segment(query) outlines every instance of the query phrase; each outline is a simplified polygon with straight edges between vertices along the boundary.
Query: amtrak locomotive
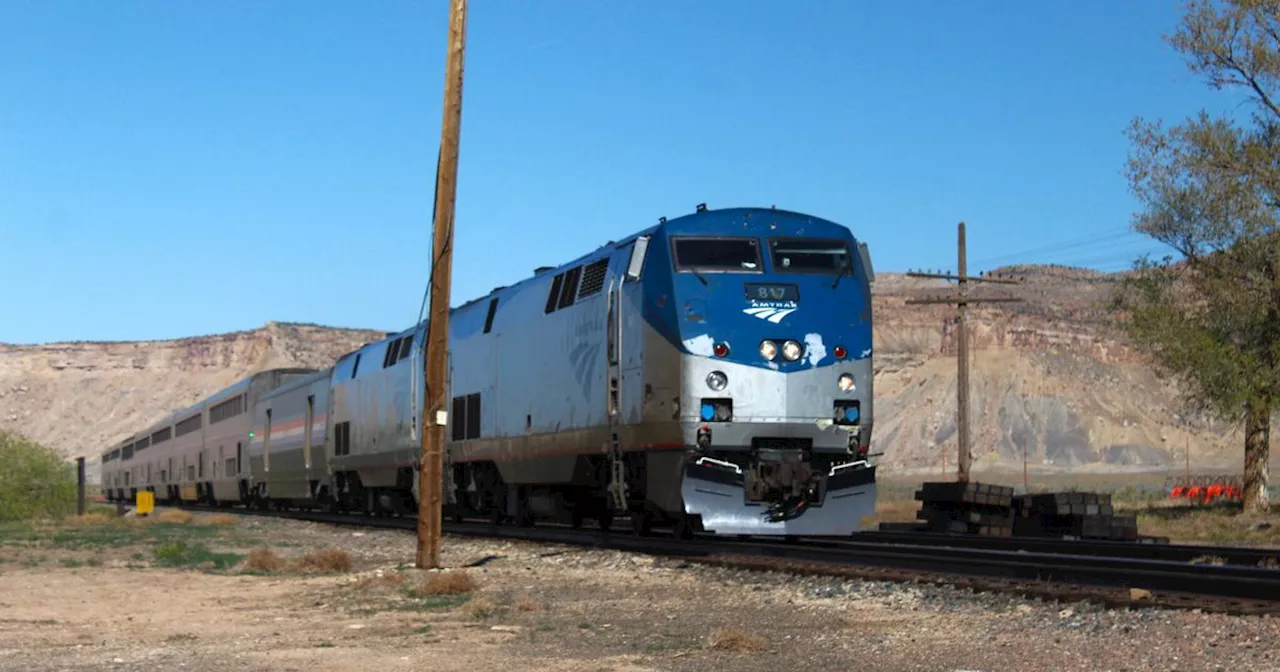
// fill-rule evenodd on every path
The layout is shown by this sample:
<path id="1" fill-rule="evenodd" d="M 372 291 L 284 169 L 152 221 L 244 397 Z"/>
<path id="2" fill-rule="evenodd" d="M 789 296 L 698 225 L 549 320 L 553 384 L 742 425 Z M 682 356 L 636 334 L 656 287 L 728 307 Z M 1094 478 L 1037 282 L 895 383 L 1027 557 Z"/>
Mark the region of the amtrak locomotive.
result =
<path id="1" fill-rule="evenodd" d="M 817 217 L 775 209 L 745 208 L 711 210 L 699 205 L 696 212 L 657 225 L 462 305 L 450 313 L 445 515 L 529 524 L 538 519 L 610 527 L 616 515 L 626 516 L 637 533 L 668 524 L 681 534 L 844 535 L 860 530 L 875 506 L 875 468 L 869 456 L 873 402 L 871 264 L 868 249 L 846 227 Z M 426 322 L 348 353 L 326 370 L 282 369 L 260 372 L 133 435 L 103 455 L 103 484 L 110 498 L 130 499 L 140 490 L 153 490 L 161 500 L 393 513 L 416 512 Z"/>

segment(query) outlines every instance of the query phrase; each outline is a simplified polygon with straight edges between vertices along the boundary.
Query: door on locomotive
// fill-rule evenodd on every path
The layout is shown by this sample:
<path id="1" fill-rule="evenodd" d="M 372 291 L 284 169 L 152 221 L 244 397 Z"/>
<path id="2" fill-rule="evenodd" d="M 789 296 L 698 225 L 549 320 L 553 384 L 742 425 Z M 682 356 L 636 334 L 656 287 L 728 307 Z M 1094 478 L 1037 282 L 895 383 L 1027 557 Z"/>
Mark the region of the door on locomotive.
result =
<path id="1" fill-rule="evenodd" d="M 643 388 L 643 323 L 640 316 L 642 293 L 640 279 L 649 243 L 649 236 L 641 236 L 619 248 L 612 257 L 605 282 L 607 289 L 606 347 L 605 351 L 606 383 L 603 387 L 611 438 L 608 453 L 610 457 L 609 504 L 616 512 L 626 512 L 629 502 L 638 499 L 626 484 L 634 484 L 643 473 L 642 462 L 628 457 L 629 448 L 623 438 L 625 425 L 638 424 L 642 418 Z"/>

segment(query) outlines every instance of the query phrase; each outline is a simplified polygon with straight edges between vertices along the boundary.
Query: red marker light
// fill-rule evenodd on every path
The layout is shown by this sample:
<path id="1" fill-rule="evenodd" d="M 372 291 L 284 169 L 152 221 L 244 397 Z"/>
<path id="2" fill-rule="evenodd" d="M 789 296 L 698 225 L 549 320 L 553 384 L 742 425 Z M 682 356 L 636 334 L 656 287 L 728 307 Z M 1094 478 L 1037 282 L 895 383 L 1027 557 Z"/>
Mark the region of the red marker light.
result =
<path id="1" fill-rule="evenodd" d="M 841 359 L 845 358 L 847 354 L 847 350 L 843 346 L 837 345 L 834 349 L 834 354 L 837 359 Z"/>
<path id="2" fill-rule="evenodd" d="M 729 350 L 728 345 L 722 342 L 714 345 L 714 354 L 719 357 L 724 357 L 728 354 Z"/>

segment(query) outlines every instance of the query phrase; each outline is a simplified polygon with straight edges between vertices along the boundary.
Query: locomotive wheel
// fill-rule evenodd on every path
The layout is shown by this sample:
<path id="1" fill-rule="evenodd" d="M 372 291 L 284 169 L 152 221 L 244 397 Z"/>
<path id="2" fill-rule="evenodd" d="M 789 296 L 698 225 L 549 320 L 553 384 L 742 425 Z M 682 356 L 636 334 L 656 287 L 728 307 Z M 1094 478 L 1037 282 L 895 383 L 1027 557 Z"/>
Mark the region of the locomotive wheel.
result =
<path id="1" fill-rule="evenodd" d="M 637 536 L 649 536 L 652 530 L 653 516 L 645 507 L 631 511 L 632 529 L 633 534 Z"/>
<path id="2" fill-rule="evenodd" d="M 602 508 L 597 520 L 599 526 L 601 530 L 607 532 L 611 530 L 614 518 L 614 512 L 606 506 L 607 507 Z"/>
<path id="3" fill-rule="evenodd" d="M 688 515 L 682 514 L 677 519 L 674 526 L 674 536 L 679 539 L 687 540 L 693 538 L 694 532 Z"/>
<path id="4" fill-rule="evenodd" d="M 518 527 L 530 527 L 534 526 L 535 520 L 528 504 L 529 500 L 530 486 L 514 486 L 514 493 L 517 503 L 515 520 Z"/>

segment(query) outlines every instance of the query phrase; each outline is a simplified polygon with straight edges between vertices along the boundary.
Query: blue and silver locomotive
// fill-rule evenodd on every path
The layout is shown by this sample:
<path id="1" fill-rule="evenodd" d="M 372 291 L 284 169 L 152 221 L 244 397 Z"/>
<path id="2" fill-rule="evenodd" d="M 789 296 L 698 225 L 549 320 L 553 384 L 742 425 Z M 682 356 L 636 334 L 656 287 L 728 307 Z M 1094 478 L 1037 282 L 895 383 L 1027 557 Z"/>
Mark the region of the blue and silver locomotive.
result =
<path id="1" fill-rule="evenodd" d="M 611 526 L 615 516 L 625 515 L 640 534 L 659 524 L 683 533 L 786 535 L 844 535 L 859 530 L 875 507 L 875 469 L 868 455 L 873 407 L 871 264 L 867 247 L 842 225 L 801 213 L 759 208 L 699 209 L 694 213 L 659 224 L 557 267 L 541 267 L 529 278 L 453 309 L 450 319 L 445 501 L 448 515 L 530 524 L 539 519 Z M 345 354 L 331 369 L 303 376 L 299 371 L 247 401 L 249 436 L 233 465 L 239 488 L 180 487 L 188 483 L 155 483 L 161 493 L 237 493 L 248 503 L 410 513 L 416 510 L 426 323 Z M 128 467 L 112 461 L 104 475 Z M 185 480 L 191 469 L 166 473 Z"/>

